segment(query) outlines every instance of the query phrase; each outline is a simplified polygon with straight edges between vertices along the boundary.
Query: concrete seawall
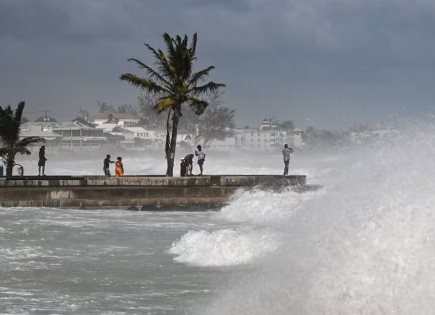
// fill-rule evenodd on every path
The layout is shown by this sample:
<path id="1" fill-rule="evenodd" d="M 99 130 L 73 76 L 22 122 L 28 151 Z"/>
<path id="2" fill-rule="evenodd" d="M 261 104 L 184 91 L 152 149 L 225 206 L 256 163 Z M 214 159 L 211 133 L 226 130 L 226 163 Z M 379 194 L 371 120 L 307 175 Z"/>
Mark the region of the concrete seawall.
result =
<path id="1" fill-rule="evenodd" d="M 252 189 L 256 187 L 267 190 L 279 190 L 288 187 L 292 187 L 297 190 L 311 189 L 306 184 L 306 175 L 296 175 L 287 177 L 271 175 L 217 175 L 215 176 L 175 177 L 153 176 L 128 176 L 120 178 L 99 176 L 61 176 L 39 177 L 20 177 L 0 178 L 0 206 L 7 207 L 49 207 L 72 208 L 123 208 L 135 210 L 186 210 L 205 209 L 219 206 L 225 204 L 237 189 Z"/>

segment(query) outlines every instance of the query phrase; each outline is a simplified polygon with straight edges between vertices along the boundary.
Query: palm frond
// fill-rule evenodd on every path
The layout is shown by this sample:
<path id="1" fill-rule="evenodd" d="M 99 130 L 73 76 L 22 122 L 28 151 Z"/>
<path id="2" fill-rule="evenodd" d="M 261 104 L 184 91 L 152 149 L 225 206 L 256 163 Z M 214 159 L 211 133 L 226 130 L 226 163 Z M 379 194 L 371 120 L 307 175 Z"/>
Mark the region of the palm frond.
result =
<path id="1" fill-rule="evenodd" d="M 189 98 L 188 99 L 188 103 L 189 105 L 197 115 L 201 115 L 205 110 L 209 104 L 207 101 L 202 100 L 191 97 Z"/>
<path id="2" fill-rule="evenodd" d="M 187 47 L 188 39 L 187 35 L 185 35 L 182 42 L 181 43 L 182 48 L 183 47 Z"/>
<path id="3" fill-rule="evenodd" d="M 27 155 L 31 155 L 31 152 L 28 147 L 21 146 L 17 146 L 16 148 L 15 146 L 15 152 L 21 154 Z"/>
<path id="4" fill-rule="evenodd" d="M 175 80 L 177 78 L 176 71 L 173 65 L 168 58 L 164 53 L 163 51 L 159 50 L 160 55 L 159 56 L 159 69 L 165 77 L 167 77 L 171 79 L 171 80 Z"/>
<path id="5" fill-rule="evenodd" d="M 135 74 L 125 73 L 127 74 L 122 74 L 120 77 L 121 80 L 126 81 L 135 86 L 143 89 L 150 93 L 155 94 L 157 94 L 165 92 L 169 94 L 171 93 L 165 88 L 161 86 L 155 82 L 149 79 L 147 79 L 134 75 Z"/>
<path id="6" fill-rule="evenodd" d="M 164 111 L 168 108 L 172 107 L 175 103 L 174 99 L 169 97 L 170 98 L 164 98 L 154 106 L 154 110 L 160 113 Z"/>
<path id="7" fill-rule="evenodd" d="M 174 41 L 171 36 L 167 33 L 164 33 L 163 36 L 164 41 L 166 46 L 166 48 L 169 54 L 169 56 L 174 55 L 175 55 L 175 52 Z"/>
<path id="8" fill-rule="evenodd" d="M 23 101 L 19 103 L 17 108 L 15 112 L 14 118 L 16 122 L 20 123 L 21 121 L 22 114 L 25 106 L 25 102 Z"/>
<path id="9" fill-rule="evenodd" d="M 27 137 L 23 138 L 16 143 L 16 146 L 20 146 L 24 147 L 31 146 L 37 144 L 41 142 L 45 142 L 45 139 L 41 137 L 33 136 L 29 137 Z"/>
<path id="10" fill-rule="evenodd" d="M 146 43 L 144 44 L 148 49 L 148 51 L 149 49 L 157 60 L 161 59 L 160 58 L 160 55 L 158 51 L 148 44 Z"/>
<path id="11" fill-rule="evenodd" d="M 25 102 L 20 102 L 17 107 L 17 108 L 14 112 L 9 104 L 4 110 L 1 106 L 0 108 L 0 138 L 2 142 L 9 145 L 13 145 L 19 138 L 20 123 L 25 104 Z"/>
<path id="12" fill-rule="evenodd" d="M 206 76 L 210 74 L 208 73 L 215 68 L 214 66 L 210 66 L 197 72 L 193 74 L 191 79 L 189 82 L 189 86 L 195 86 L 197 83 L 198 82 Z"/>
<path id="13" fill-rule="evenodd" d="M 221 87 L 225 87 L 225 84 L 217 83 L 211 81 L 204 85 L 191 88 L 189 91 L 196 95 L 197 95 L 209 92 L 215 92 Z"/>
<path id="14" fill-rule="evenodd" d="M 192 39 L 191 45 L 189 50 L 191 57 L 194 57 L 196 54 L 197 35 L 197 33 L 194 33 Z"/>
<path id="15" fill-rule="evenodd" d="M 135 62 L 139 67 L 139 68 L 147 70 L 147 72 L 151 77 L 156 78 L 165 84 L 167 87 L 171 84 L 158 73 L 153 69 L 139 60 L 134 58 L 129 58 L 128 61 L 133 62 Z"/>
<path id="16" fill-rule="evenodd" d="M 12 119 L 13 115 L 13 111 L 11 107 L 11 105 L 9 105 L 4 108 L 6 109 L 3 109 L 0 105 L 0 120 L 8 119 Z"/>
<path id="17" fill-rule="evenodd" d="M 161 72 L 162 76 L 167 78 L 172 79 L 176 78 L 176 74 L 174 68 L 163 51 L 159 49 L 157 50 L 148 45 L 147 47 L 152 51 L 157 61 L 159 71 Z"/>
<path id="18" fill-rule="evenodd" d="M 173 68 L 170 64 L 162 50 L 158 49 L 158 51 L 148 44 L 143 44 L 149 49 L 154 56 L 159 66 L 159 71 L 164 75 L 161 77 L 165 76 L 169 78 L 175 78 L 175 74 L 173 70 Z"/>

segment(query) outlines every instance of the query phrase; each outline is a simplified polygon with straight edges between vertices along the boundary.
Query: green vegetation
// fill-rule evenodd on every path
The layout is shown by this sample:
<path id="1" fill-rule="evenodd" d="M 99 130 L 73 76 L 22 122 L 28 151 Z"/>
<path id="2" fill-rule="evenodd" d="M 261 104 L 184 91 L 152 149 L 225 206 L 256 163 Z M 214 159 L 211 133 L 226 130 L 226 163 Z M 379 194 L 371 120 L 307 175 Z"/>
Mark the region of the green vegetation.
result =
<path id="1" fill-rule="evenodd" d="M 6 176 L 12 176 L 13 168 L 15 164 L 15 158 L 17 154 L 25 154 L 30 155 L 31 153 L 29 147 L 45 140 L 39 137 L 27 137 L 20 139 L 20 123 L 22 118 L 22 114 L 25 106 L 25 102 L 20 102 L 14 113 L 10 105 L 9 105 L 3 109 L 0 105 L 0 156 L 6 165 Z"/>
<path id="2" fill-rule="evenodd" d="M 141 77 L 134 74 L 127 73 L 121 75 L 120 79 L 128 82 L 133 85 L 142 89 L 149 94 L 157 96 L 157 100 L 154 109 L 157 113 L 168 112 L 166 123 L 166 135 L 165 152 L 167 163 L 167 167 L 166 176 L 173 176 L 174 161 L 179 120 L 182 115 L 182 105 L 186 104 L 198 115 L 202 114 L 209 104 L 208 102 L 200 97 L 210 92 L 214 92 L 226 85 L 210 81 L 210 82 L 203 84 L 204 79 L 208 76 L 210 72 L 215 67 L 211 66 L 196 72 L 193 71 L 193 63 L 196 59 L 196 54 L 197 34 L 194 33 L 190 46 L 188 44 L 188 38 L 186 34 L 183 39 L 178 35 L 174 38 L 166 33 L 162 36 L 166 47 L 166 53 L 159 49 L 157 50 L 145 43 L 145 45 L 155 58 L 158 70 L 155 70 L 137 59 L 131 58 L 128 60 L 137 64 L 139 68 L 146 70 L 147 77 Z"/>

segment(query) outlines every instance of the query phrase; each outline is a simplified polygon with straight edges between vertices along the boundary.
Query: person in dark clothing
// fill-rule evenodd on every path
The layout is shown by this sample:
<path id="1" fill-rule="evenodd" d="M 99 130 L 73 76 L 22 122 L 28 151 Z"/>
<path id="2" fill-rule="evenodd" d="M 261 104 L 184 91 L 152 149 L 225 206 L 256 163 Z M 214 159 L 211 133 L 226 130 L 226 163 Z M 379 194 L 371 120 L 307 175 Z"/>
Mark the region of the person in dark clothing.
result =
<path id="1" fill-rule="evenodd" d="M 200 144 L 199 146 L 198 144 L 197 149 L 195 152 L 195 156 L 199 157 L 198 158 L 197 162 L 199 166 L 200 170 L 200 174 L 198 175 L 203 175 L 203 162 L 204 164 L 206 154 L 202 151 L 202 148 Z"/>
<path id="2" fill-rule="evenodd" d="M 47 160 L 47 159 L 45 156 L 45 146 L 42 146 L 39 151 L 38 172 L 39 170 L 38 176 L 41 176 L 41 172 L 43 177 L 44 175 L 45 177 L 45 164 Z"/>
<path id="3" fill-rule="evenodd" d="M 105 176 L 109 176 L 109 177 L 111 176 L 110 169 L 110 163 L 114 163 L 115 162 L 110 160 L 111 156 L 108 154 L 107 153 L 106 157 L 103 162 L 103 169 Z"/>
<path id="4" fill-rule="evenodd" d="M 288 174 L 289 165 L 290 159 L 290 154 L 293 153 L 293 149 L 288 147 L 288 146 L 286 143 L 283 150 L 282 149 L 283 158 L 285 166 L 284 167 L 284 174 L 282 175 L 287 176 Z"/>
<path id="5" fill-rule="evenodd" d="M 193 164 L 193 162 L 194 154 L 189 154 L 184 157 L 184 158 L 185 163 L 188 165 L 185 175 L 189 175 L 192 176 Z"/>

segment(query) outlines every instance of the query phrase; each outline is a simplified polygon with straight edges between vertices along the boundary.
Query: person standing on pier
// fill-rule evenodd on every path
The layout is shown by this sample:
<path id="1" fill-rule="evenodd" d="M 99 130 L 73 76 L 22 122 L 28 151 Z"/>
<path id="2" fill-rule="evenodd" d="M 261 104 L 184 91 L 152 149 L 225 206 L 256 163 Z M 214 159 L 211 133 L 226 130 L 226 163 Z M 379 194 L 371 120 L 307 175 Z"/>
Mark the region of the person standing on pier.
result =
<path id="1" fill-rule="evenodd" d="M 41 172 L 43 177 L 44 175 L 45 177 L 45 164 L 47 160 L 47 159 L 45 156 L 45 146 L 41 146 L 41 147 L 39 151 L 38 171 L 38 176 L 41 176 Z"/>
<path id="2" fill-rule="evenodd" d="M 202 149 L 201 145 L 198 145 L 197 148 L 197 150 L 195 150 L 195 156 L 199 157 L 197 162 L 199 166 L 200 170 L 200 174 L 198 175 L 203 175 L 203 166 L 205 159 L 206 154 L 202 151 Z"/>
<path id="3" fill-rule="evenodd" d="M 123 166 L 122 159 L 121 157 L 117 157 L 117 160 L 115 164 L 115 175 L 118 177 L 123 177 L 124 175 L 124 170 Z"/>
<path id="4" fill-rule="evenodd" d="M 285 143 L 284 148 L 282 151 L 284 163 L 284 174 L 282 175 L 287 176 L 288 174 L 290 158 L 290 154 L 294 152 L 293 149 L 288 147 L 288 144 L 286 144 Z"/>
<path id="5" fill-rule="evenodd" d="M 115 163 L 115 162 L 110 160 L 111 156 L 108 154 L 107 153 L 106 157 L 103 162 L 103 169 L 105 176 L 111 176 L 110 169 L 110 163 Z"/>

